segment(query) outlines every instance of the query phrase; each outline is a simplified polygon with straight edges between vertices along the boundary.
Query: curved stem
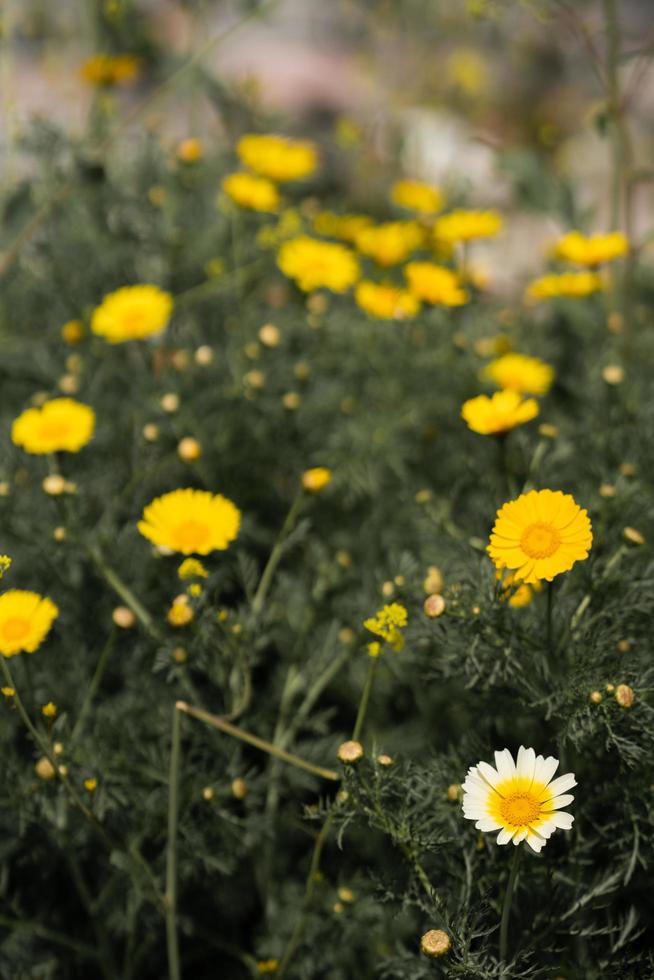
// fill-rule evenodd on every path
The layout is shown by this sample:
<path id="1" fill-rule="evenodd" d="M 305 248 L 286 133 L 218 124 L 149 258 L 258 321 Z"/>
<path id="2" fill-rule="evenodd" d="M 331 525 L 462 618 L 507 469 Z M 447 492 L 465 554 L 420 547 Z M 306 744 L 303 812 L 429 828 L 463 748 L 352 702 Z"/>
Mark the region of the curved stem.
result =
<path id="1" fill-rule="evenodd" d="M 174 704 L 173 709 L 171 751 L 169 777 L 168 826 L 165 902 L 166 908 L 166 927 L 169 973 L 170 980 L 177 980 L 181 978 L 177 929 L 177 844 L 179 801 L 179 779 L 181 744 L 181 713 Z"/>
<path id="2" fill-rule="evenodd" d="M 282 557 L 286 540 L 294 527 L 305 495 L 300 491 L 293 502 L 282 527 L 279 535 L 274 545 L 267 563 L 265 567 L 252 603 L 252 615 L 256 621 L 261 612 L 276 569 Z"/>
<path id="3" fill-rule="evenodd" d="M 509 877 L 505 894 L 501 919 L 500 932 L 500 943 L 499 954 L 501 963 L 505 965 L 506 961 L 508 948 L 508 930 L 512 900 L 517 875 L 521 844 L 514 846 L 514 852 Z"/>
<path id="4" fill-rule="evenodd" d="M 378 657 L 369 657 L 367 676 L 360 701 L 356 720 L 352 736 L 352 741 L 359 741 L 364 724 L 375 675 Z"/>

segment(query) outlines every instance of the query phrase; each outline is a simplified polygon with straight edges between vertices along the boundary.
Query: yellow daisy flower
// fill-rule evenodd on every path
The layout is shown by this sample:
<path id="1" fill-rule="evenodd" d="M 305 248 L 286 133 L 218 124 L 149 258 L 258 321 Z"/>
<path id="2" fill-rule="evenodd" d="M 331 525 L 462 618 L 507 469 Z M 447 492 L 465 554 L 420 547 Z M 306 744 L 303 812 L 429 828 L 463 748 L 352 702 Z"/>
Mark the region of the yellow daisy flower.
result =
<path id="1" fill-rule="evenodd" d="M 140 68 L 140 59 L 131 55 L 119 55 L 115 56 L 103 54 L 96 54 L 85 61 L 81 69 L 81 75 L 84 81 L 94 86 L 106 86 L 127 84 L 132 81 L 138 76 Z"/>
<path id="2" fill-rule="evenodd" d="M 350 214 L 341 215 L 327 211 L 318 213 L 313 221 L 313 229 L 318 234 L 338 239 L 354 244 L 359 233 L 364 229 L 372 226 L 373 220 L 368 215 Z"/>
<path id="3" fill-rule="evenodd" d="M 449 269 L 427 261 L 408 263 L 404 270 L 410 292 L 418 299 L 424 302 L 452 307 L 463 305 L 467 302 L 468 296 L 467 292 L 462 288 L 459 277 Z"/>
<path id="4" fill-rule="evenodd" d="M 94 310 L 91 321 L 91 331 L 97 335 L 102 336 L 110 343 L 118 343 L 148 337 L 162 331 L 169 321 L 173 307 L 173 299 L 170 294 L 153 285 L 136 285 L 121 288 L 105 296 L 101 304 Z"/>
<path id="5" fill-rule="evenodd" d="M 11 437 L 14 444 L 22 447 L 26 452 L 34 454 L 48 454 L 58 451 L 77 452 L 89 442 L 93 435 L 95 423 L 95 414 L 92 408 L 69 398 L 58 398 L 45 402 L 42 406 L 28 409 L 19 416 L 12 424 Z"/>
<path id="6" fill-rule="evenodd" d="M 541 592 L 543 587 L 541 582 L 536 581 L 528 585 L 522 582 L 511 572 L 507 573 L 499 570 L 496 573 L 496 578 L 501 581 L 502 592 L 500 597 L 501 601 L 508 601 L 508 605 L 513 608 L 521 608 L 525 607 L 531 603 L 536 592 Z"/>
<path id="7" fill-rule="evenodd" d="M 442 208 L 444 201 L 443 195 L 439 188 L 420 181 L 407 179 L 396 182 L 391 189 L 391 201 L 400 207 L 426 215 L 434 214 Z"/>
<path id="8" fill-rule="evenodd" d="M 561 492 L 546 489 L 539 491 L 533 490 L 503 505 L 497 513 L 487 550 L 497 568 L 514 570 L 516 578 L 529 584 L 542 579 L 550 581 L 557 575 L 570 570 L 576 561 L 586 559 L 592 544 L 592 528 L 586 510 L 581 509 L 572 496 Z"/>
<path id="9" fill-rule="evenodd" d="M 491 396 L 481 395 L 467 401 L 463 404 L 461 414 L 471 430 L 480 434 L 496 435 L 506 433 L 517 426 L 529 421 L 538 415 L 539 409 L 537 402 L 533 399 L 523 400 L 521 394 L 512 390 L 508 389 L 496 393 Z"/>
<path id="10" fill-rule="evenodd" d="M 248 134 L 241 138 L 237 146 L 237 153 L 243 164 L 256 173 L 277 182 L 283 182 L 301 179 L 308 176 L 314 172 L 318 163 L 318 155 L 316 147 L 311 142 L 294 140 L 278 135 L 268 135 Z"/>
<path id="11" fill-rule="evenodd" d="M 537 358 L 515 353 L 509 353 L 490 362 L 481 373 L 481 379 L 490 380 L 503 389 L 510 389 L 517 392 L 542 396 L 548 392 L 554 380 L 554 371 L 551 366 Z"/>
<path id="12" fill-rule="evenodd" d="M 396 287 L 388 283 L 376 283 L 369 280 L 362 280 L 357 286 L 355 292 L 355 300 L 358 306 L 372 316 L 381 319 L 404 319 L 413 317 L 419 312 L 420 304 L 416 298 L 408 291 Z"/>
<path id="13" fill-rule="evenodd" d="M 233 502 L 223 496 L 188 488 L 173 491 L 157 498 L 145 507 L 142 520 L 137 524 L 139 532 L 154 544 L 188 555 L 196 553 L 206 555 L 215 550 L 225 550 L 236 537 L 240 526 L 241 514 Z"/>
<path id="14" fill-rule="evenodd" d="M 560 297 L 577 298 L 585 297 L 603 289 L 602 279 L 596 273 L 584 271 L 580 272 L 546 275 L 533 281 L 528 285 L 525 296 L 528 301 L 537 301 Z"/>
<path id="15" fill-rule="evenodd" d="M 516 762 L 508 749 L 495 753 L 495 768 L 483 761 L 470 768 L 463 784 L 463 814 L 466 819 L 474 820 L 476 829 L 486 832 L 499 831 L 496 843 L 503 845 L 512 841 L 516 846 L 524 840 L 534 851 L 539 852 L 556 829 L 570 830 L 574 819 L 572 815 L 561 811 L 575 799 L 566 792 L 576 785 L 575 774 L 569 773 L 553 779 L 560 762 L 553 757 L 536 756 L 534 749 L 520 746 Z"/>
<path id="16" fill-rule="evenodd" d="M 404 222 L 389 222 L 366 228 L 360 231 L 356 237 L 356 247 L 364 255 L 371 258 L 380 266 L 389 267 L 404 261 L 409 255 L 423 244 L 424 238 L 424 230 L 417 222 L 408 221 Z"/>
<path id="17" fill-rule="evenodd" d="M 10 657 L 21 652 L 32 653 L 42 644 L 59 612 L 57 606 L 48 598 L 34 592 L 21 590 L 10 590 L 0 595 L 0 653 L 6 657 Z"/>
<path id="18" fill-rule="evenodd" d="M 598 234 L 586 237 L 581 232 L 574 230 L 563 236 L 555 246 L 554 253 L 557 258 L 572 262 L 577 265 L 593 267 L 616 259 L 626 254 L 629 249 L 629 241 L 622 232 L 617 231 L 606 234 Z"/>
<path id="19" fill-rule="evenodd" d="M 325 242 L 303 235 L 286 241 L 281 247 L 278 253 L 278 266 L 287 277 L 293 279 L 302 291 L 311 292 L 321 288 L 326 288 L 337 293 L 342 293 L 348 290 L 359 277 L 360 270 L 357 258 L 349 249 L 340 244 Z"/>
<path id="20" fill-rule="evenodd" d="M 275 184 L 267 178 L 255 176 L 245 172 L 237 172 L 224 177 L 222 184 L 223 190 L 231 200 L 241 207 L 262 212 L 275 212 L 279 209 L 280 198 L 278 190 Z"/>
<path id="21" fill-rule="evenodd" d="M 436 221 L 434 227 L 434 235 L 437 241 L 446 243 L 465 242 L 480 238 L 494 237 L 501 231 L 502 221 L 500 214 L 496 211 L 458 210 L 443 216 Z"/>

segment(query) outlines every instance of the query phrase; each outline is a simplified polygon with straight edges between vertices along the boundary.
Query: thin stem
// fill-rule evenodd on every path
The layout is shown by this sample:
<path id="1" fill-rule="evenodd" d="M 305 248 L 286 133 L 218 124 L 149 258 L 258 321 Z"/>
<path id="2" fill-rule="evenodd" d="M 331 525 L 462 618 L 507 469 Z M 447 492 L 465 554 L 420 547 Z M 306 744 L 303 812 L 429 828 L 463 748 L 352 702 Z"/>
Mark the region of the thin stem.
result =
<path id="1" fill-rule="evenodd" d="M 91 558 L 102 575 L 111 588 L 119 595 L 141 623 L 145 630 L 155 639 L 161 641 L 162 634 L 152 617 L 129 588 L 108 564 L 97 547 L 93 546 L 88 549 Z"/>
<path id="2" fill-rule="evenodd" d="M 175 704 L 172 716 L 172 738 L 169 777 L 168 823 L 165 903 L 166 907 L 166 927 L 169 973 L 170 980 L 177 980 L 181 978 L 176 918 L 177 912 L 177 844 L 179 801 L 179 779 L 181 744 L 181 713 Z"/>
<path id="3" fill-rule="evenodd" d="M 554 650 L 553 610 L 554 582 L 550 580 L 547 584 L 546 634 L 548 654 L 550 658 L 553 656 Z"/>
<path id="4" fill-rule="evenodd" d="M 277 567 L 282 557 L 286 540 L 294 527 L 304 499 L 304 494 L 300 491 L 293 502 L 276 541 L 264 570 L 252 603 L 252 614 L 255 620 L 260 616 L 262 610 Z"/>
<path id="5" fill-rule="evenodd" d="M 368 705 L 374 681 L 378 657 L 369 656 L 367 675 L 360 701 L 357 715 L 352 737 L 352 741 L 359 741 L 365 720 Z"/>
<path id="6" fill-rule="evenodd" d="M 337 772 L 313 764 L 296 755 L 281 749 L 277 746 L 232 724 L 223 718 L 212 714 L 202 709 L 190 705 L 182 701 L 178 701 L 175 706 L 179 712 L 183 712 L 229 735 L 247 743 L 296 767 L 312 774 L 331 781 L 337 781 L 341 778 Z"/>
<path id="7" fill-rule="evenodd" d="M 511 907 L 514 888 L 517 876 L 521 845 L 514 845 L 514 852 L 509 877 L 505 894 L 500 927 L 500 941 L 499 956 L 502 964 L 506 963 L 508 948 L 508 931 Z"/>
<path id="8" fill-rule="evenodd" d="M 114 646 L 116 635 L 115 629 L 110 635 L 101 653 L 94 673 L 86 693 L 79 715 L 71 733 L 70 742 L 74 742 L 77 736 L 82 729 L 92 703 L 97 693 L 103 677 L 112 651 Z"/>

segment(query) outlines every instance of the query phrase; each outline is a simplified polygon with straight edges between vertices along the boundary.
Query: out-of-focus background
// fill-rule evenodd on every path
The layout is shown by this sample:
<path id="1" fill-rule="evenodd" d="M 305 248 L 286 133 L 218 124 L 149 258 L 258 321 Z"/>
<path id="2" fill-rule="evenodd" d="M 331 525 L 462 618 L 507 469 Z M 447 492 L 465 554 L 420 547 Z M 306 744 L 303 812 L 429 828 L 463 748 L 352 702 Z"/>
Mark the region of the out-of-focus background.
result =
<path id="1" fill-rule="evenodd" d="M 121 121 L 120 138 L 126 148 L 148 128 L 172 143 L 188 135 L 219 142 L 229 138 L 229 101 L 304 133 L 330 129 L 344 148 L 355 143 L 360 164 L 353 171 L 354 196 L 368 197 L 400 157 L 406 174 L 464 192 L 469 203 L 515 209 L 501 242 L 479 247 L 477 260 L 501 290 L 541 268 L 544 248 L 561 230 L 552 208 L 550 177 L 570 176 L 581 218 L 592 213 L 593 230 L 610 224 L 610 154 L 601 130 L 605 124 L 602 9 L 599 3 L 490 0 L 328 0 L 270 0 L 261 4 L 215 0 L 4 0 L 2 11 L 0 178 L 5 187 L 20 178 L 27 164 L 20 141 L 34 118 L 81 136 L 88 131 L 99 89 L 85 77 L 84 64 L 97 53 L 128 54 L 138 59 L 137 76 L 100 96 Z M 652 0 L 631 0 L 620 5 L 625 54 L 620 68 L 636 158 L 643 161 L 644 179 L 635 187 L 635 238 L 643 238 L 651 223 L 654 195 L 644 169 L 654 155 L 654 68 L 649 54 L 654 41 Z M 174 85 L 159 88 L 182 67 Z M 132 125 L 128 116 L 141 107 Z"/>

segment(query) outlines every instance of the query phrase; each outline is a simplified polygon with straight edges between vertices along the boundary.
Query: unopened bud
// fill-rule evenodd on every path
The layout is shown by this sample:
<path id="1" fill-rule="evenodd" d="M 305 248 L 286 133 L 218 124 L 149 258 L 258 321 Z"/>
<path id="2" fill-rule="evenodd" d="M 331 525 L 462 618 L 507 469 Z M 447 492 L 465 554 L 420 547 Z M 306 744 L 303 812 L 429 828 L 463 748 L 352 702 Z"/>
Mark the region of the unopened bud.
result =
<path id="1" fill-rule="evenodd" d="M 237 777 L 232 781 L 231 788 L 233 796 L 238 800 L 242 800 L 247 796 L 248 790 L 247 784 L 243 778 Z"/>
<path id="2" fill-rule="evenodd" d="M 342 763 L 348 765 L 354 764 L 360 760 L 364 754 L 364 750 L 361 743 L 353 740 L 349 740 L 340 745 L 337 752 L 337 756 Z"/>
<path id="3" fill-rule="evenodd" d="M 442 595 L 434 594 L 426 598 L 423 606 L 424 614 L 430 618 L 438 618 L 444 613 L 446 605 L 445 601 Z"/>
<path id="4" fill-rule="evenodd" d="M 615 701 L 623 708 L 631 708 L 635 699 L 635 694 L 632 688 L 628 685 L 624 684 L 619 684 L 615 690 Z"/>
<path id="5" fill-rule="evenodd" d="M 422 936 L 420 944 L 421 952 L 428 957 L 436 958 L 445 955 L 449 950 L 451 946 L 451 941 L 449 935 L 443 930 L 438 929 L 429 931 Z"/>
<path id="6" fill-rule="evenodd" d="M 125 606 L 119 606 L 114 609 L 112 613 L 112 618 L 115 625 L 124 629 L 128 629 L 134 626 L 135 622 L 135 616 L 131 609 Z"/>

